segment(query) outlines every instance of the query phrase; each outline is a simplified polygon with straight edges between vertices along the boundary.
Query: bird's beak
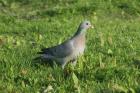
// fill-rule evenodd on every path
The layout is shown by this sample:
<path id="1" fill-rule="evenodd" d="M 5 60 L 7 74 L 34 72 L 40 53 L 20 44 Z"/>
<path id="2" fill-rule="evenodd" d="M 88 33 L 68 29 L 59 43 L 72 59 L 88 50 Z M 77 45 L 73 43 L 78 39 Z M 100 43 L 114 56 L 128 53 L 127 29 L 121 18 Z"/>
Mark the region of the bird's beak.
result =
<path id="1" fill-rule="evenodd" d="M 92 25 L 89 26 L 93 29 L 95 27 Z"/>

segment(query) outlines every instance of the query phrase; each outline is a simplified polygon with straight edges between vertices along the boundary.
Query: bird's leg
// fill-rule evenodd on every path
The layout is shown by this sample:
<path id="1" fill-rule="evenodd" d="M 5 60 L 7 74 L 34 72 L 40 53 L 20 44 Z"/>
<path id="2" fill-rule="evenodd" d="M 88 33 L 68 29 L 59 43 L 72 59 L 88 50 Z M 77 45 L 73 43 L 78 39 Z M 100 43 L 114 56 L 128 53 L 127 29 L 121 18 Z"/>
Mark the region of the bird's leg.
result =
<path id="1" fill-rule="evenodd" d="M 78 59 L 73 59 L 72 61 L 72 65 L 75 66 L 76 66 L 77 60 Z"/>
<path id="2" fill-rule="evenodd" d="M 63 60 L 61 65 L 62 67 L 62 69 L 64 69 L 66 64 L 67 64 L 67 62 Z"/>
<path id="3" fill-rule="evenodd" d="M 62 68 L 63 70 L 66 64 L 62 64 Z"/>
<path id="4" fill-rule="evenodd" d="M 69 61 L 63 60 L 61 63 L 61 64 L 63 70 L 65 66 L 68 62 Z M 77 60 L 78 59 L 75 59 L 71 60 L 73 66 L 76 66 Z"/>

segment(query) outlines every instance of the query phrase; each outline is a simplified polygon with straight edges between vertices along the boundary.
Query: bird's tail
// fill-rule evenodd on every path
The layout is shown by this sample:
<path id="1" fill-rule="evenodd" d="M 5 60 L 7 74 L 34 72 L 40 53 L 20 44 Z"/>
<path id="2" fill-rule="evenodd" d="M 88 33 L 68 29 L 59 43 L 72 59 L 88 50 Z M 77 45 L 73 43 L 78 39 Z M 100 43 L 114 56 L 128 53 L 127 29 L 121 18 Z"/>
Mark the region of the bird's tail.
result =
<path id="1" fill-rule="evenodd" d="M 42 51 L 38 52 L 36 53 L 38 54 L 44 54 L 44 52 Z"/>
<path id="2" fill-rule="evenodd" d="M 43 50 L 42 48 L 40 52 L 37 52 L 37 54 L 49 54 L 50 52 L 50 48 L 43 48 Z"/>

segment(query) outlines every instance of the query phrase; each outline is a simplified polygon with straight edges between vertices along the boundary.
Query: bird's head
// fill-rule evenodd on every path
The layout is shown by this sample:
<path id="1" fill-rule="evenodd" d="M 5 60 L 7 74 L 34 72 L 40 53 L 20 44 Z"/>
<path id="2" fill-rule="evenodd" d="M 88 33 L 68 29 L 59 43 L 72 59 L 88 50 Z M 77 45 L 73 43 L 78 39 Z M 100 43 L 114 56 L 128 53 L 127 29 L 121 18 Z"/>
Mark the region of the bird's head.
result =
<path id="1" fill-rule="evenodd" d="M 90 21 L 83 21 L 80 25 L 80 29 L 86 30 L 90 28 L 95 28 L 91 25 Z"/>
<path id="2" fill-rule="evenodd" d="M 87 29 L 91 28 L 95 28 L 91 25 L 90 21 L 83 21 L 80 25 L 77 31 L 74 36 L 76 35 L 83 34 L 85 33 Z"/>

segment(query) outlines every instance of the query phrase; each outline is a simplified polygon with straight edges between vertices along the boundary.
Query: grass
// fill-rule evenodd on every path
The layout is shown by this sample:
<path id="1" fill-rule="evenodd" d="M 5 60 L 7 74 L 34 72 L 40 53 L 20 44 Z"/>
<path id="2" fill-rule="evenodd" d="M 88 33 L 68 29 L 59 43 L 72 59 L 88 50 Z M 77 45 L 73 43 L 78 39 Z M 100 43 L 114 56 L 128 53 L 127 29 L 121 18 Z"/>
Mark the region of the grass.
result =
<path id="1" fill-rule="evenodd" d="M 116 0 L 73 0 L 9 0 L 0 0 L 0 93 L 37 93 L 49 91 L 53 93 L 117 93 L 140 93 L 140 46 L 140 30 L 140 22 L 140 2 L 137 0 Z M 86 20 L 90 20 L 93 25 L 94 23 L 95 29 L 90 29 L 87 33 L 87 45 L 84 56 L 80 57 L 76 66 L 73 70 L 69 72 L 69 65 L 66 69 L 68 74 L 67 77 L 60 67 L 56 65 L 53 68 L 48 65 L 35 64 L 33 60 L 37 55 L 36 53 L 43 47 L 50 47 L 58 44 L 69 38 L 73 35 L 81 21 Z"/>

